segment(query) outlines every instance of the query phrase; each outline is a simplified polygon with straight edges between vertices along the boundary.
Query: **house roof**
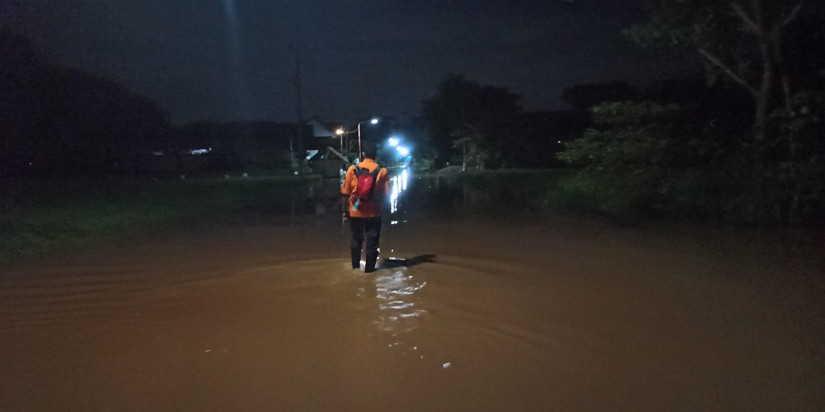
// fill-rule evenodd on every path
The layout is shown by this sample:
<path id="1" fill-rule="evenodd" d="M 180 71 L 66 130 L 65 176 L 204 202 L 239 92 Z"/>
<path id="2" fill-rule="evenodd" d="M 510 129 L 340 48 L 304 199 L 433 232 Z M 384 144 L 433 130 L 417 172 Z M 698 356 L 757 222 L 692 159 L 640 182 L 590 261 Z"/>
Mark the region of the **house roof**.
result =
<path id="1" fill-rule="evenodd" d="M 324 122 L 316 116 L 311 117 L 305 124 L 312 126 L 313 134 L 314 137 L 335 137 L 335 131 L 339 126 L 334 123 L 328 122 Z"/>

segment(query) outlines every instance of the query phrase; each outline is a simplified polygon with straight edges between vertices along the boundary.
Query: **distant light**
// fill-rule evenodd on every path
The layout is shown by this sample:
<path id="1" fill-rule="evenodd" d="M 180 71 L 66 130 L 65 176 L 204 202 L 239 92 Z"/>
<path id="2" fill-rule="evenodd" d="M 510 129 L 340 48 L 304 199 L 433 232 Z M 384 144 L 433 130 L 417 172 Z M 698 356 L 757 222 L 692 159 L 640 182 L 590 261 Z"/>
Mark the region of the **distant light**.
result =
<path id="1" fill-rule="evenodd" d="M 403 156 L 406 156 L 410 153 L 408 148 L 402 146 L 398 146 L 397 148 L 396 146 L 397 151 Z"/>
<path id="2" fill-rule="evenodd" d="M 337 135 L 342 135 L 346 132 L 342 129 L 340 128 L 335 131 L 336 136 Z"/>
<path id="3" fill-rule="evenodd" d="M 379 120 L 378 118 L 374 118 L 370 120 L 370 123 L 372 124 L 376 124 L 380 121 Z"/>
<path id="4" fill-rule="evenodd" d="M 398 145 L 399 143 L 399 139 L 392 137 L 388 139 L 390 146 L 394 147 Z"/>
<path id="5" fill-rule="evenodd" d="M 560 140 L 556 142 L 559 144 L 560 144 L 563 142 Z"/>

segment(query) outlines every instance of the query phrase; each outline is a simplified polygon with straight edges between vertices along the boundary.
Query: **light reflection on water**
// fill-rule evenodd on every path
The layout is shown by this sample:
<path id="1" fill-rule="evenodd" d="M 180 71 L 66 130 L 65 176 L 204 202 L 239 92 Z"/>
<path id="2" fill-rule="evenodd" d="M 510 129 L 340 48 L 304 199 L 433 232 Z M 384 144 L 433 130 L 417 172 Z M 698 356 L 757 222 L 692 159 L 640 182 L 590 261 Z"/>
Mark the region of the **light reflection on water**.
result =
<path id="1" fill-rule="evenodd" d="M 426 316 L 427 312 L 423 307 L 423 300 L 418 292 L 427 285 L 426 281 L 408 274 L 406 268 L 401 268 L 388 273 L 379 272 L 373 279 L 376 291 L 377 308 L 376 317 L 373 323 L 374 330 L 378 332 L 389 340 L 388 347 L 395 348 L 404 348 L 410 350 L 418 350 L 418 346 L 413 342 L 409 341 L 410 333 L 417 329 Z"/>
<path id="2" fill-rule="evenodd" d="M 390 194 L 389 198 L 390 208 L 390 214 L 394 214 L 399 211 L 399 198 L 403 192 L 407 190 L 408 185 L 409 173 L 407 167 L 398 174 L 391 177 L 390 186 Z M 397 220 L 393 220 L 390 224 L 398 224 Z"/>

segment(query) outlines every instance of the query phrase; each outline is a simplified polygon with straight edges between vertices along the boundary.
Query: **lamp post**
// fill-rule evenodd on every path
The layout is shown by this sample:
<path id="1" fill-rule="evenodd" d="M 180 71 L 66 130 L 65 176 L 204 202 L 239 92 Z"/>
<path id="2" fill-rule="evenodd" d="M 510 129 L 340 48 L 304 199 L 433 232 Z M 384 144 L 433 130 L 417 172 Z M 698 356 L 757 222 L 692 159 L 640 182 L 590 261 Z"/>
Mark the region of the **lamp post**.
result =
<path id="1" fill-rule="evenodd" d="M 342 153 L 343 151 L 343 136 L 348 133 L 342 128 L 338 128 L 335 132 L 335 134 L 339 136 L 340 146 L 339 148 Z"/>
<path id="2" fill-rule="evenodd" d="M 379 120 L 377 119 L 379 118 L 370 118 L 372 119 L 362 121 L 357 124 L 358 142 L 358 147 L 359 151 L 358 156 L 360 158 L 362 154 L 361 139 L 361 124 L 367 122 L 371 124 L 377 124 Z"/>
<path id="3" fill-rule="evenodd" d="M 354 130 L 348 131 L 343 128 L 340 128 L 335 131 L 335 134 L 339 136 L 341 149 L 342 153 L 343 151 L 343 137 L 346 136 L 347 138 L 347 149 L 345 154 L 348 158 L 351 144 L 350 143 L 349 138 L 348 136 L 353 133 L 356 133 L 356 130 Z"/>

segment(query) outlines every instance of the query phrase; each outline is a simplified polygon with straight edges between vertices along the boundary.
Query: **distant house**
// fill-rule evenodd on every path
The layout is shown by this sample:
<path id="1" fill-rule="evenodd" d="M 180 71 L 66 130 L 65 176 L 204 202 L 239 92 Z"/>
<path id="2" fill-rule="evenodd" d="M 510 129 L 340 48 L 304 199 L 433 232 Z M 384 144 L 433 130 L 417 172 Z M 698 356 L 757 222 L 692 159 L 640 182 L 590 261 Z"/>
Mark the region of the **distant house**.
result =
<path id="1" fill-rule="evenodd" d="M 343 153 L 347 135 L 337 135 L 335 131 L 342 127 L 342 122 L 325 122 L 316 116 L 314 116 L 307 121 L 306 125 L 312 129 L 312 135 L 305 141 L 307 150 L 318 150 L 316 155 L 321 158 L 337 157 L 340 156 L 334 152 Z"/>
<path id="2" fill-rule="evenodd" d="M 312 137 L 317 138 L 323 138 L 336 137 L 335 132 L 337 128 L 334 124 L 326 123 L 321 120 L 315 115 L 306 122 L 306 125 L 312 127 Z"/>
<path id="3" fill-rule="evenodd" d="M 341 127 L 339 123 L 324 122 L 315 115 L 306 122 L 306 125 L 312 129 L 311 135 L 306 141 L 306 149 L 326 150 L 327 147 L 332 147 L 337 150 L 340 149 L 341 144 L 341 140 L 340 136 L 336 135 L 335 131 Z"/>
<path id="4" fill-rule="evenodd" d="M 177 154 L 205 158 L 198 161 L 204 162 L 208 159 L 214 159 L 222 164 L 222 168 L 241 169 L 271 169 L 288 168 L 292 158 L 310 160 L 314 168 L 326 170 L 326 162 L 334 163 L 336 173 L 342 161 L 347 162 L 341 148 L 346 142 L 347 136 L 336 135 L 335 131 L 342 126 L 340 124 L 325 122 L 315 116 L 304 123 L 301 129 L 302 139 L 297 139 L 299 130 L 296 123 L 280 123 L 265 121 L 197 122 L 178 128 L 175 141 Z M 302 148 L 305 153 L 297 153 Z"/>
<path id="5" fill-rule="evenodd" d="M 307 126 L 312 129 L 312 134 L 305 140 L 305 144 L 312 169 L 324 177 L 337 177 L 340 169 L 345 168 L 348 162 L 343 154 L 344 150 L 342 150 L 346 142 L 346 135 L 339 135 L 334 132 L 342 127 L 341 123 L 331 122 L 324 122 L 315 115 L 306 122 Z"/>
<path id="6" fill-rule="evenodd" d="M 233 122 L 201 122 L 190 124 L 178 129 L 176 143 L 180 154 L 198 154 L 220 159 L 223 164 L 230 168 L 279 168 L 288 167 L 290 150 L 297 148 L 295 137 L 299 134 L 295 123 L 279 123 L 264 121 L 235 121 Z M 308 126 L 304 126 L 302 132 L 305 137 L 304 141 L 308 141 L 312 129 Z"/>

